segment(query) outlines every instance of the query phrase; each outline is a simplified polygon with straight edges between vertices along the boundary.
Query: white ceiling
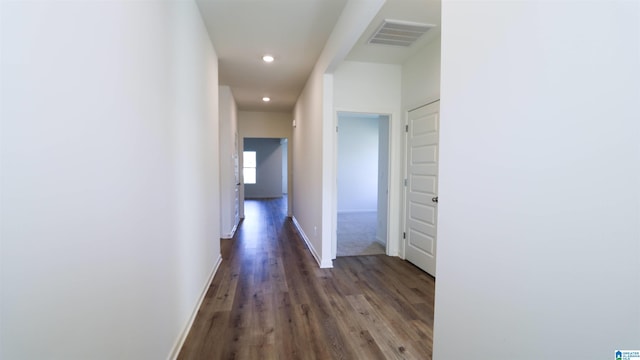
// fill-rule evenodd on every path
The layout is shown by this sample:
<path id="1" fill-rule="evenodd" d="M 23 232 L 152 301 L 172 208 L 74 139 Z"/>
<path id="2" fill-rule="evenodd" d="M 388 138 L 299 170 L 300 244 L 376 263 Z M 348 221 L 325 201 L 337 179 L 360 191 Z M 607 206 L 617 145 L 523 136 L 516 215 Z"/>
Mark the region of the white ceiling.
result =
<path id="1" fill-rule="evenodd" d="M 240 110 L 267 111 L 291 111 L 310 73 L 345 5 L 348 0 L 197 0 L 199 7 L 219 60 L 219 84 L 230 86 Z M 439 36 L 440 0 L 387 0 L 384 6 L 348 56 L 348 60 L 399 64 L 434 37 Z M 438 25 L 409 48 L 365 44 L 368 39 L 383 19 L 403 20 Z M 268 53 L 276 57 L 275 62 L 268 64 L 262 63 L 261 56 Z M 272 100 L 268 103 L 262 103 L 262 96 L 269 96 Z"/>

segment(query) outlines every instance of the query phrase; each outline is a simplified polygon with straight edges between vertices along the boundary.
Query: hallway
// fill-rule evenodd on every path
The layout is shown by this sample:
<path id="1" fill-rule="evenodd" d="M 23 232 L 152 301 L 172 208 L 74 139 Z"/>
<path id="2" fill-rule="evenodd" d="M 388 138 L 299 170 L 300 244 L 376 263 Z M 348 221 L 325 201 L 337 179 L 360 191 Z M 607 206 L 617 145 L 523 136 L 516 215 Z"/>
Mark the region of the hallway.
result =
<path id="1" fill-rule="evenodd" d="M 286 218 L 286 206 L 282 199 L 250 200 L 245 202 L 245 218 L 233 240 L 222 240 L 223 261 L 204 300 L 178 359 L 430 359 L 432 350 L 433 308 L 435 282 L 430 276 L 398 258 L 383 255 L 340 258 L 334 261 L 334 269 L 320 269 L 297 233 L 291 219 Z"/>

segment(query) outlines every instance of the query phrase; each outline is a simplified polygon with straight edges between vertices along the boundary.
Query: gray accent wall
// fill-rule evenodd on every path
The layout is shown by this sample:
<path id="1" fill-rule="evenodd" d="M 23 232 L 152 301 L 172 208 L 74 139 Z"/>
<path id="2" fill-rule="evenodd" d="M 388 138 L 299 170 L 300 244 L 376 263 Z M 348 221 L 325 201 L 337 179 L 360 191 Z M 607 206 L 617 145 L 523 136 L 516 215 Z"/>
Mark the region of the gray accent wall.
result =
<path id="1" fill-rule="evenodd" d="M 245 198 L 271 198 L 282 197 L 283 169 L 283 156 L 282 152 L 281 139 L 263 138 L 244 138 L 244 151 L 256 151 L 257 170 L 256 171 L 256 184 L 244 184 L 245 192 Z"/>

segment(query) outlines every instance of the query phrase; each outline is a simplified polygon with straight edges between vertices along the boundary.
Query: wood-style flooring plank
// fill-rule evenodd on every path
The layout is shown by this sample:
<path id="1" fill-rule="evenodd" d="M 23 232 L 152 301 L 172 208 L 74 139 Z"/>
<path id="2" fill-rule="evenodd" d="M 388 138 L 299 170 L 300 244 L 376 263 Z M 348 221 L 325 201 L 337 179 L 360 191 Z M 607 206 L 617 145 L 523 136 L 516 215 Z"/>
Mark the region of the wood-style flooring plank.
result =
<path id="1" fill-rule="evenodd" d="M 233 239 L 221 241 L 222 263 L 207 293 L 178 358 L 183 359 L 393 359 L 431 359 L 433 331 L 433 311 L 435 280 L 412 265 L 398 258 L 381 255 L 337 258 L 332 269 L 320 269 L 290 220 L 285 215 L 286 198 L 245 201 L 245 219 L 240 225 Z"/>

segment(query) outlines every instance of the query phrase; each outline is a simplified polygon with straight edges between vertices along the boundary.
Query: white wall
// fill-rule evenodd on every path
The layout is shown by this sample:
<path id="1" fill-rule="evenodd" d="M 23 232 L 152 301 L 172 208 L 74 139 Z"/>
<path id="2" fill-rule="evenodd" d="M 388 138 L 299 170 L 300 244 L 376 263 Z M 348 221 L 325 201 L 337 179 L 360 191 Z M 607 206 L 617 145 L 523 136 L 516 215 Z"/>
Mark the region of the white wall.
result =
<path id="1" fill-rule="evenodd" d="M 403 186 L 403 158 L 402 139 L 404 135 L 404 121 L 401 109 L 401 88 L 402 68 L 398 65 L 367 63 L 361 62 L 345 61 L 339 65 L 334 74 L 334 101 L 335 111 L 344 111 L 385 114 L 389 115 L 388 135 L 391 141 L 387 142 L 389 155 L 388 162 L 389 166 L 388 189 L 389 193 L 384 195 L 388 201 L 389 223 L 389 230 L 378 225 L 378 229 L 385 231 L 384 236 L 376 236 L 382 239 L 387 237 L 388 232 L 388 254 L 397 257 L 400 244 L 402 231 L 400 225 L 400 217 L 396 214 L 402 214 L 401 206 Z M 332 251 L 335 256 L 336 242 L 334 242 Z M 386 216 L 378 222 L 386 222 Z"/>
<path id="2" fill-rule="evenodd" d="M 332 258 L 335 253 L 336 203 L 335 168 L 335 114 L 333 104 L 333 71 L 342 61 L 383 4 L 385 0 L 371 0 L 369 1 L 348 1 L 327 42 L 303 90 L 296 103 L 293 114 L 298 124 L 293 133 L 294 140 L 292 149 L 294 166 L 294 220 L 311 251 L 321 267 L 332 267 Z"/>
<path id="3" fill-rule="evenodd" d="M 397 117 L 400 113 L 401 83 L 402 69 L 400 65 L 371 63 L 351 61 L 344 61 L 337 68 L 334 74 L 334 106 L 339 111 L 346 111 L 370 113 L 388 113 Z"/>
<path id="4" fill-rule="evenodd" d="M 280 143 L 280 139 L 250 138 L 244 138 L 244 151 L 256 151 L 256 184 L 244 184 L 245 198 L 273 198 L 282 197 L 282 179 L 283 175 L 282 166 L 282 147 Z"/>
<path id="5" fill-rule="evenodd" d="M 439 36 L 438 36 L 415 54 L 406 60 L 402 67 L 402 102 L 403 116 L 407 111 L 426 104 L 427 102 L 439 99 L 440 93 L 441 50 L 441 41 Z"/>
<path id="6" fill-rule="evenodd" d="M 638 349 L 640 342 L 640 106 L 640 9 L 637 2 L 596 1 L 592 2 L 444 2 L 443 7 L 441 133 L 439 227 L 434 350 L 434 359 L 540 359 L 563 358 L 598 359 L 613 358 L 615 349 Z M 469 33 L 479 28 L 482 34 L 470 40 Z"/>
<path id="7" fill-rule="evenodd" d="M 195 5 L 189 2 L 174 4 L 155 2 L 2 2 L 2 85 L 1 190 L 2 286 L 0 359 L 167 359 L 184 330 L 219 258 L 219 212 L 217 59 Z"/>
<path id="8" fill-rule="evenodd" d="M 241 138 L 247 137 L 260 138 L 290 138 L 292 131 L 292 114 L 285 112 L 269 112 L 247 111 L 238 111 L 238 125 Z"/>
<path id="9" fill-rule="evenodd" d="M 404 62 L 402 66 L 402 80 L 401 93 L 402 97 L 401 101 L 402 105 L 402 126 L 407 123 L 407 115 L 408 111 L 436 100 L 440 99 L 441 46 L 441 40 L 439 35 Z M 404 240 L 398 241 L 398 254 L 404 258 Z M 406 174 L 406 159 L 403 151 L 403 155 L 401 158 L 402 174 Z M 399 141 L 402 149 L 406 148 L 406 137 L 404 132 Z M 399 228 L 400 236 L 404 230 L 406 220 L 402 218 Z M 404 206 L 404 187 L 401 185 L 400 203 Z M 441 118 L 440 121 L 447 121 Z M 404 212 L 403 208 L 400 213 Z"/>
<path id="10" fill-rule="evenodd" d="M 238 116 L 239 146 L 242 150 L 244 138 L 276 138 L 287 139 L 290 145 L 292 142 L 292 123 L 293 119 L 291 113 L 273 112 L 239 111 Z M 292 186 L 293 184 L 293 158 L 290 150 L 288 153 L 289 158 L 288 181 L 289 190 L 288 203 L 288 215 L 292 216 L 293 202 Z M 241 186 L 241 194 L 240 211 L 241 217 L 244 217 L 244 188 Z"/>
<path id="11" fill-rule="evenodd" d="M 293 172 L 294 176 L 293 193 L 293 212 L 294 219 L 303 233 L 317 261 L 322 265 L 322 156 L 322 79 L 318 81 L 308 82 L 295 107 L 294 116 L 297 125 L 293 130 L 293 143 L 290 153 L 293 159 Z M 324 267 L 331 267 L 330 261 L 325 260 Z"/>
<path id="12" fill-rule="evenodd" d="M 219 138 L 220 160 L 220 166 L 221 226 L 221 238 L 232 238 L 239 221 L 239 186 L 235 185 L 240 182 L 238 151 L 237 106 L 230 87 L 226 86 L 219 86 L 219 99 L 220 127 Z"/>
<path id="13" fill-rule="evenodd" d="M 368 118 L 353 116 L 344 113 L 339 115 L 337 179 L 338 197 L 338 212 L 346 212 L 377 211 L 378 181 L 378 133 L 379 121 L 377 116 Z"/>

